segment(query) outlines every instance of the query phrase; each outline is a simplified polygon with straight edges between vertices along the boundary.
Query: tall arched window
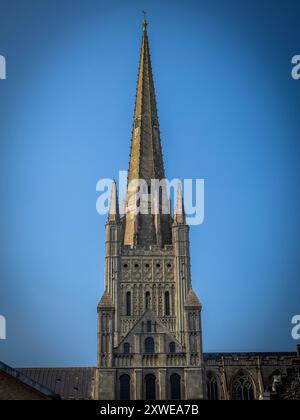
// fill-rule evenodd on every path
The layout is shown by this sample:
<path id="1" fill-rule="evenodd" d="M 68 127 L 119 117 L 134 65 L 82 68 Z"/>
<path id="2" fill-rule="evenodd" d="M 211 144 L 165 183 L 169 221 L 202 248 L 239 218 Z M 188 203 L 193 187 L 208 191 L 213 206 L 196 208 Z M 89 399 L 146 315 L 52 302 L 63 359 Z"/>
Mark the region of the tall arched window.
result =
<path id="1" fill-rule="evenodd" d="M 180 400 L 181 398 L 181 379 L 179 375 L 177 374 L 172 374 L 170 378 L 171 394 L 171 399 L 174 400 Z"/>
<path id="2" fill-rule="evenodd" d="M 235 378 L 232 383 L 231 392 L 232 396 L 232 400 L 254 400 L 254 393 L 253 386 L 250 379 L 248 375 L 247 375 L 242 372 L 240 372 Z"/>
<path id="3" fill-rule="evenodd" d="M 145 353 L 154 353 L 154 342 L 153 338 L 149 337 L 147 339 L 146 337 L 145 344 Z"/>
<path id="4" fill-rule="evenodd" d="M 145 386 L 146 390 L 145 394 L 146 400 L 156 400 L 156 377 L 152 374 L 148 374 L 145 378 Z"/>
<path id="5" fill-rule="evenodd" d="M 152 330 L 152 322 L 153 321 L 149 320 L 147 322 L 147 332 L 151 332 Z"/>
<path id="6" fill-rule="evenodd" d="M 120 377 L 120 400 L 130 400 L 130 376 L 125 374 Z"/>
<path id="7" fill-rule="evenodd" d="M 131 293 L 129 292 L 127 292 L 126 297 L 126 314 L 127 316 L 131 316 Z"/>
<path id="8" fill-rule="evenodd" d="M 151 300 L 150 293 L 148 290 L 145 295 L 145 304 L 146 310 L 150 309 L 150 302 Z"/>
<path id="9" fill-rule="evenodd" d="M 169 353 L 175 353 L 176 351 L 176 346 L 174 342 L 171 342 L 169 345 Z"/>
<path id="10" fill-rule="evenodd" d="M 170 315 L 170 295 L 168 291 L 166 291 L 165 294 L 165 315 L 168 316 Z"/>
<path id="11" fill-rule="evenodd" d="M 129 354 L 130 352 L 130 344 L 128 343 L 124 343 L 123 348 L 124 355 L 125 354 Z"/>
<path id="12" fill-rule="evenodd" d="M 216 377 L 212 372 L 208 372 L 207 379 L 207 396 L 208 400 L 219 400 L 218 384 L 217 381 Z"/>

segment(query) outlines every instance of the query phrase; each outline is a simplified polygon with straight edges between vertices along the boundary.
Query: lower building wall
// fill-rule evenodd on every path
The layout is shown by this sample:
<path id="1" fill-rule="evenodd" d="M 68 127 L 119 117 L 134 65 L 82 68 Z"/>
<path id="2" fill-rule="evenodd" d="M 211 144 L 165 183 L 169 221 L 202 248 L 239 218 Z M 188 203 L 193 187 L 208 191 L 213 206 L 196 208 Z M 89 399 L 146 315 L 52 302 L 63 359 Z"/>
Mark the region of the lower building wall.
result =
<path id="1" fill-rule="evenodd" d="M 97 369 L 96 374 L 95 380 L 96 384 L 95 383 L 94 399 L 99 400 L 116 400 L 116 390 L 115 377 L 116 379 L 115 369 Z"/>
<path id="2" fill-rule="evenodd" d="M 186 390 L 185 395 L 185 399 L 188 400 L 201 400 L 206 399 L 206 388 L 204 378 L 204 373 L 202 369 L 185 369 L 185 385 L 186 383 L 185 390 Z"/>
<path id="3" fill-rule="evenodd" d="M 171 389 L 171 377 L 180 378 L 180 391 L 177 390 L 177 397 L 182 400 L 201 400 L 205 399 L 214 400 L 244 400 L 271 399 L 277 387 L 289 376 L 289 371 L 293 366 L 297 357 L 297 353 L 262 353 L 234 354 L 224 353 L 222 354 L 206 354 L 204 358 L 204 368 L 198 367 L 177 367 L 131 368 L 97 369 L 95 388 L 95 399 L 117 400 L 121 399 L 142 400 L 154 399 L 158 400 L 175 399 Z M 146 380 L 149 375 L 155 377 L 155 385 L 154 398 L 147 397 Z M 130 395 L 125 395 L 125 399 L 120 393 L 120 379 L 123 375 L 129 382 Z"/>
<path id="4" fill-rule="evenodd" d="M 118 400 L 122 399 L 139 400 L 158 400 L 177 399 L 181 400 L 200 399 L 205 399 L 204 374 L 202 368 L 164 368 L 134 369 L 102 369 L 97 369 L 95 389 L 95 399 L 102 400 Z M 122 378 L 125 378 L 125 382 L 129 383 L 130 395 L 123 391 L 122 395 L 121 384 Z"/>

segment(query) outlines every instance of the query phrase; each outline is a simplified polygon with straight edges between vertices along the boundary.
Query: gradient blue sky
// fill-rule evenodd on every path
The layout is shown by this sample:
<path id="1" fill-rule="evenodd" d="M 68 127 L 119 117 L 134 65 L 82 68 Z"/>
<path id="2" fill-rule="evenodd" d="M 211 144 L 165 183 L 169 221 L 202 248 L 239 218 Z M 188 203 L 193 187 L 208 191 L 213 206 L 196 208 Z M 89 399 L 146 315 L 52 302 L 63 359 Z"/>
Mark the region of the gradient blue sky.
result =
<path id="1" fill-rule="evenodd" d="M 299 218 L 300 147 L 299 138 L 300 82 L 291 78 L 291 56 L 300 53 L 300 1 L 224 0 L 183 1 L 19 0 L 1 0 L 0 51 L 7 58 L 7 81 L 0 81 L 0 190 L 1 194 L 0 225 L 0 313 L 7 318 L 7 341 L 0 341 L 0 359 L 14 366 L 83 366 L 96 364 L 97 303 L 103 290 L 105 218 L 96 213 L 96 183 L 100 177 L 116 177 L 119 169 L 127 170 L 141 33 L 142 8 L 149 13 L 149 33 L 167 177 L 205 178 L 205 224 L 191 229 L 191 247 L 193 284 L 203 303 L 203 334 L 205 351 L 271 351 L 294 350 L 296 345 L 290 335 L 292 315 L 300 313 Z"/>

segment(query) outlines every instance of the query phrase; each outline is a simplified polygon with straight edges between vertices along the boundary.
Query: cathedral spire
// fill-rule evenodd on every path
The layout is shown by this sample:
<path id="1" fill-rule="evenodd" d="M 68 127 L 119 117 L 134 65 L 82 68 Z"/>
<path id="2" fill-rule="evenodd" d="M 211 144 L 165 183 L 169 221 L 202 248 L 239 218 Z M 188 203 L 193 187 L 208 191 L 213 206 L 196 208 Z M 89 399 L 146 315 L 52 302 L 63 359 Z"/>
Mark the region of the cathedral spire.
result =
<path id="1" fill-rule="evenodd" d="M 144 179 L 148 182 L 152 179 L 160 179 L 164 178 L 164 172 L 163 159 L 160 138 L 159 125 L 154 84 L 152 70 L 150 52 L 147 29 L 147 22 L 144 18 L 143 27 L 142 44 L 141 46 L 139 68 L 136 95 L 132 136 L 128 181 L 135 179 Z"/>
<path id="2" fill-rule="evenodd" d="M 143 25 L 142 43 L 141 47 L 134 114 L 128 178 L 127 195 L 127 204 L 125 224 L 124 244 L 132 246 L 137 245 L 163 245 L 171 241 L 170 233 L 171 231 L 169 215 L 152 215 L 149 207 L 149 214 L 135 214 L 133 202 L 136 204 L 135 197 L 138 191 L 138 187 L 130 188 L 128 187 L 138 180 L 142 180 L 146 181 L 148 194 L 151 194 L 151 181 L 156 180 L 160 181 L 165 178 L 157 109 L 154 84 L 152 70 L 146 18 L 144 18 Z M 161 211 L 161 202 L 159 207 Z"/>

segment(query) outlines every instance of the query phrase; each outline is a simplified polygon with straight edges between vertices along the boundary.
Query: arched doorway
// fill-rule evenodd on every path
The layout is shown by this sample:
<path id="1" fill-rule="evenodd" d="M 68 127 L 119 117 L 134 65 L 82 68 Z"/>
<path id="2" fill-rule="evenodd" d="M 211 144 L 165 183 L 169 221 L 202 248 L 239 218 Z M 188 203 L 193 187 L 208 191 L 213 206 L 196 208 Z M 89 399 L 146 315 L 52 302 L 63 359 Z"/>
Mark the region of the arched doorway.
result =
<path id="1" fill-rule="evenodd" d="M 146 400 L 155 400 L 156 398 L 156 377 L 152 374 L 148 374 L 145 378 L 145 386 L 146 392 L 145 394 Z"/>
<path id="2" fill-rule="evenodd" d="M 170 378 L 171 400 L 181 400 L 181 379 L 180 375 L 176 374 L 172 374 Z"/>
<path id="3" fill-rule="evenodd" d="M 130 376 L 125 374 L 120 377 L 120 400 L 130 400 Z"/>

